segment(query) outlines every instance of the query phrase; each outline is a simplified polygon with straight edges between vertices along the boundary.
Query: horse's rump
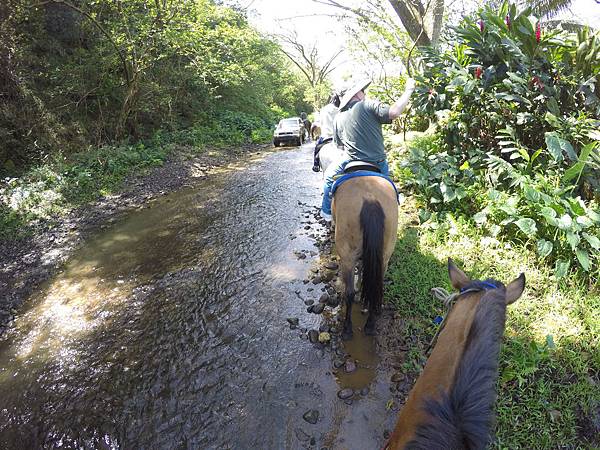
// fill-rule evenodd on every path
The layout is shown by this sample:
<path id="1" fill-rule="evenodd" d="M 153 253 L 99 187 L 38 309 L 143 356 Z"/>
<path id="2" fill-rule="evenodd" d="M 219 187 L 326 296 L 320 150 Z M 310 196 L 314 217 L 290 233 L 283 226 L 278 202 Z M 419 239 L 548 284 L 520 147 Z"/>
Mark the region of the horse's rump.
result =
<path id="1" fill-rule="evenodd" d="M 332 207 L 336 225 L 336 241 L 339 236 L 339 232 L 358 233 L 362 235 L 360 217 L 364 202 L 378 203 L 384 213 L 385 219 L 385 238 L 396 236 L 398 203 L 395 189 L 388 179 L 380 176 L 361 176 L 347 180 L 337 188 L 332 203 Z M 321 154 L 325 151 L 329 152 L 328 145 L 321 150 Z M 362 236 L 359 240 L 362 247 Z M 349 227 L 353 229 L 345 229 Z"/>
<path id="2" fill-rule="evenodd" d="M 369 315 L 363 331 L 367 334 L 375 334 L 375 317 L 381 308 L 383 292 L 383 277 L 396 240 L 398 216 L 398 207 L 395 189 L 387 179 L 379 176 L 362 176 L 349 179 L 339 186 L 333 198 L 332 206 L 335 223 L 336 249 L 340 259 L 340 272 L 344 287 L 344 294 L 346 298 L 346 316 L 344 326 L 343 338 L 348 339 L 352 336 L 351 311 L 354 294 L 353 274 L 358 261 L 362 256 L 362 293 L 363 303 L 369 308 Z"/>

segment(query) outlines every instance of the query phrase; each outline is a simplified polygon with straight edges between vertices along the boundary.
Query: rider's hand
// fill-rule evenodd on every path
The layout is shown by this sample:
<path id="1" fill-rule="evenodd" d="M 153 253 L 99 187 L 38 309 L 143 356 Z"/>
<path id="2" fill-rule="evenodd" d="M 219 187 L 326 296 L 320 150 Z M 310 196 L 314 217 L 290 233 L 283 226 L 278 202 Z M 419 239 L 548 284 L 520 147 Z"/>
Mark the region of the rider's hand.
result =
<path id="1" fill-rule="evenodd" d="M 406 81 L 405 84 L 405 90 L 415 91 L 416 84 L 415 80 L 409 77 Z"/>

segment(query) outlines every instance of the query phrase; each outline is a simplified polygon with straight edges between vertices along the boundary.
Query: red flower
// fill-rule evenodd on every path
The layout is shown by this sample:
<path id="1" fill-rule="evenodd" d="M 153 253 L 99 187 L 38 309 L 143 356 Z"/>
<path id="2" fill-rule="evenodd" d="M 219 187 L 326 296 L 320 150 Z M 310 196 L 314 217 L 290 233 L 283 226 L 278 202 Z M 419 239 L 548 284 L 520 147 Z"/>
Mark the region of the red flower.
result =
<path id="1" fill-rule="evenodd" d="M 510 31 L 511 27 L 511 19 L 509 15 L 507 14 L 505 18 L 505 22 L 507 26 L 507 27 Z"/>
<path id="2" fill-rule="evenodd" d="M 480 20 L 479 23 L 479 25 L 481 33 L 483 33 L 485 28 L 485 25 L 483 20 Z"/>
<path id="3" fill-rule="evenodd" d="M 482 75 L 483 71 L 482 67 L 479 66 L 475 68 L 475 72 L 474 74 L 476 79 L 480 79 Z"/>
<path id="4" fill-rule="evenodd" d="M 536 25 L 535 35 L 536 39 L 537 42 L 539 43 L 541 39 L 541 24 L 538 22 Z"/>
<path id="5" fill-rule="evenodd" d="M 533 76 L 531 82 L 532 80 L 532 84 L 535 85 L 541 92 L 544 88 L 544 84 L 543 83 L 538 76 Z"/>

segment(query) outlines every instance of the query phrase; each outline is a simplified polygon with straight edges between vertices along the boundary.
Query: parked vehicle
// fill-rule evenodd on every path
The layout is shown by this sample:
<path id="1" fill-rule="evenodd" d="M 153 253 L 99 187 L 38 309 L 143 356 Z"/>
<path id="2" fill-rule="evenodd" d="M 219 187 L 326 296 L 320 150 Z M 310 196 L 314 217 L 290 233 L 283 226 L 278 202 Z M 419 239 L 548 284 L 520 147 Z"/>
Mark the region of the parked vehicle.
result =
<path id="1" fill-rule="evenodd" d="M 273 141 L 274 146 L 278 146 L 282 144 L 300 145 L 304 142 L 305 130 L 303 121 L 298 117 L 293 117 L 291 118 L 281 119 L 274 132 Z"/>

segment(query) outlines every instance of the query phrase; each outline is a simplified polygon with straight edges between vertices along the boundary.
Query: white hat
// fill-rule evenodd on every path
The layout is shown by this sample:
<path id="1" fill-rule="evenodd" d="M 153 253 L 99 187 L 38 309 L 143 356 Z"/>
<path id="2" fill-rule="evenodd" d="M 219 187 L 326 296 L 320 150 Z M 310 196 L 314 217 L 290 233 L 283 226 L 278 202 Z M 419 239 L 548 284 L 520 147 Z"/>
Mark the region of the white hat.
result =
<path id="1" fill-rule="evenodd" d="M 351 87 L 346 90 L 340 102 L 339 111 L 343 110 L 348 104 L 351 100 L 358 92 L 363 91 L 373 82 L 369 79 L 361 79 L 357 82 L 352 84 Z"/>

